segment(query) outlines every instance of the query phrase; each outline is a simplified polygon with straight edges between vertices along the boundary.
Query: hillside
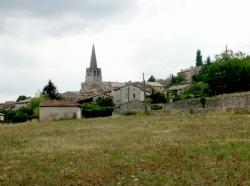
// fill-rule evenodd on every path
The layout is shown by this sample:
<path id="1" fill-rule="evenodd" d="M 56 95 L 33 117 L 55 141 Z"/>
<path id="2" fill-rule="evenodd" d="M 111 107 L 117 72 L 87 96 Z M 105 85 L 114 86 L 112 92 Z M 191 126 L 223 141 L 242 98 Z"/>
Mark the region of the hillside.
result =
<path id="1" fill-rule="evenodd" d="M 166 116 L 161 114 L 146 116 L 142 115 L 134 116 L 119 116 L 108 118 L 73 120 L 50 122 L 36 122 L 19 125 L 0 125 L 0 185 L 127 185 L 250 185 L 250 115 L 235 115 L 229 114 L 219 115 L 215 114 L 207 115 Z"/>

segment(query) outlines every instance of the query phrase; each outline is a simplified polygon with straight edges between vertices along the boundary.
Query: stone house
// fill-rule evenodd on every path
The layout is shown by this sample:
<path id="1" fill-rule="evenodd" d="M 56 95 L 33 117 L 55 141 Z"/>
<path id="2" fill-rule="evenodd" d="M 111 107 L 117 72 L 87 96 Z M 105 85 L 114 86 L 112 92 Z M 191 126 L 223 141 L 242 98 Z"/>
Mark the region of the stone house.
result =
<path id="1" fill-rule="evenodd" d="M 15 109 L 19 109 L 25 107 L 26 107 L 31 103 L 31 99 L 25 99 L 27 100 L 22 100 L 15 103 Z"/>
<path id="2" fill-rule="evenodd" d="M 164 89 L 165 90 L 163 85 L 157 82 L 145 82 L 147 86 L 148 86 L 154 90 L 155 92 L 159 92 L 164 93 Z"/>
<path id="3" fill-rule="evenodd" d="M 4 117 L 5 115 L 1 113 L 0 114 L 0 122 L 4 122 Z"/>
<path id="4" fill-rule="evenodd" d="M 15 102 L 12 102 L 8 101 L 10 102 L 0 103 L 0 110 L 10 110 L 15 108 Z"/>
<path id="5" fill-rule="evenodd" d="M 191 83 L 192 81 L 192 79 L 193 75 L 198 74 L 200 71 L 202 67 L 201 66 L 195 67 L 191 66 L 191 67 L 186 69 L 182 69 L 181 71 L 176 74 L 179 76 L 184 76 L 186 78 L 187 82 L 187 83 Z"/>
<path id="6" fill-rule="evenodd" d="M 113 99 L 114 103 L 118 106 L 128 102 L 136 100 L 139 101 L 143 102 L 145 98 L 144 95 L 144 90 L 140 87 L 136 86 L 136 84 L 130 83 L 129 83 L 113 91 L 112 94 Z M 146 92 L 146 96 L 150 95 L 151 92 L 147 91 Z"/>
<path id="7" fill-rule="evenodd" d="M 116 107 L 113 113 L 114 114 L 121 114 L 125 113 L 129 111 L 140 112 L 144 112 L 145 110 L 145 103 L 141 101 L 135 100 L 131 100 L 133 101 L 130 101 L 120 105 L 119 107 Z M 146 107 L 147 105 L 147 110 L 150 110 L 150 108 L 147 104 Z"/>
<path id="8" fill-rule="evenodd" d="M 77 104 L 73 102 L 62 100 L 49 100 L 42 102 L 40 105 L 40 110 L 39 119 L 42 121 L 49 120 L 53 120 L 68 119 L 75 118 L 80 119 L 82 115 L 81 112 L 81 108 L 79 108 L 78 104 Z"/>
<path id="9" fill-rule="evenodd" d="M 180 85 L 175 85 L 168 88 L 168 96 L 170 97 L 176 95 L 180 95 L 182 93 L 192 85 L 190 84 L 184 84 Z"/>

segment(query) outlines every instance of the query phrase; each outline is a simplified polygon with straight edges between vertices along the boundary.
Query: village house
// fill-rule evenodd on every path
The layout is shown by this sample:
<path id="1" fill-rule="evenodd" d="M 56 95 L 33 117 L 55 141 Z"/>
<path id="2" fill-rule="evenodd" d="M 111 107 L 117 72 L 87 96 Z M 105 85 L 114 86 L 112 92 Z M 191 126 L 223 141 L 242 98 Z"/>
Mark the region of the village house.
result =
<path id="1" fill-rule="evenodd" d="M 4 122 L 4 116 L 6 116 L 2 113 L 0 113 L 0 122 Z"/>
<path id="2" fill-rule="evenodd" d="M 15 102 L 11 101 L 7 101 L 9 102 L 1 103 L 0 104 L 0 110 L 10 110 L 15 108 Z"/>
<path id="3" fill-rule="evenodd" d="M 80 119 L 81 117 L 81 110 L 76 103 L 68 101 L 62 100 L 49 100 L 45 101 L 40 104 L 40 114 L 39 118 L 41 121 L 50 120 L 55 120 L 66 119 L 75 118 Z"/>
<path id="4" fill-rule="evenodd" d="M 192 81 L 192 79 L 193 75 L 198 74 L 200 71 L 202 67 L 200 66 L 195 67 L 191 66 L 192 67 L 183 70 L 183 69 L 179 72 L 176 74 L 179 76 L 184 76 L 186 79 L 187 83 L 191 83 Z"/>
<path id="5" fill-rule="evenodd" d="M 15 109 L 18 109 L 26 107 L 31 103 L 31 99 L 24 99 L 26 100 L 21 100 L 15 103 Z"/>
<path id="6" fill-rule="evenodd" d="M 144 95 L 144 90 L 141 88 L 132 83 L 129 83 L 125 85 L 124 86 L 117 89 L 112 92 L 112 96 L 115 104 L 118 106 L 123 104 L 127 102 L 134 101 L 134 100 L 143 102 L 145 98 Z M 147 91 L 146 92 L 146 97 L 148 94 L 149 96 L 151 92 Z"/>
<path id="7" fill-rule="evenodd" d="M 163 85 L 157 82 L 146 82 L 146 85 L 152 88 L 155 92 L 159 92 L 164 93 L 164 89 L 165 90 Z"/>
<path id="8" fill-rule="evenodd" d="M 181 85 L 175 85 L 168 88 L 168 95 L 169 97 L 179 95 L 181 94 L 192 85 L 190 84 L 185 84 Z"/>

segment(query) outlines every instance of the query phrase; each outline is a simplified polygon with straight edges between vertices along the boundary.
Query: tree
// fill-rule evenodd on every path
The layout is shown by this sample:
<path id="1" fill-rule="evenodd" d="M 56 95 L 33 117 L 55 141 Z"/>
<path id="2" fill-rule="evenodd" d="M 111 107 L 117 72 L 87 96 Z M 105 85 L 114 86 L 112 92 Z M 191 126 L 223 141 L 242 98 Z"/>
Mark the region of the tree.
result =
<path id="1" fill-rule="evenodd" d="M 187 81 L 185 76 L 183 75 L 178 75 L 176 76 L 172 75 L 170 85 L 168 86 L 171 86 L 179 84 L 186 83 L 186 81 Z"/>
<path id="2" fill-rule="evenodd" d="M 152 74 L 149 79 L 146 81 L 151 82 L 155 82 L 156 79 L 155 78 Z"/>
<path id="3" fill-rule="evenodd" d="M 110 97 L 102 98 L 104 97 L 99 97 L 99 99 L 98 97 L 96 101 L 97 105 L 99 105 L 101 107 L 114 107 L 115 105 L 112 98 Z"/>
<path id="4" fill-rule="evenodd" d="M 52 81 L 50 80 L 49 80 L 47 85 L 43 88 L 42 95 L 48 96 L 50 99 L 61 99 L 61 96 L 58 92 L 56 87 Z"/>
<path id="5" fill-rule="evenodd" d="M 167 102 L 166 95 L 165 97 L 164 93 L 156 92 L 155 94 L 154 92 L 150 95 L 151 101 L 152 99 L 152 104 L 162 103 L 166 103 Z"/>
<path id="6" fill-rule="evenodd" d="M 199 73 L 194 78 L 195 82 L 201 81 L 208 84 L 209 88 L 210 95 L 213 95 L 225 93 L 229 93 L 243 91 L 250 91 L 250 56 L 247 56 L 242 53 L 238 52 L 239 53 L 233 53 L 233 51 L 228 51 L 226 56 L 224 52 L 216 57 L 214 62 L 209 65 L 204 65 Z"/>
<path id="7" fill-rule="evenodd" d="M 208 65 L 212 64 L 211 63 L 211 59 L 210 56 L 208 56 L 205 63 Z"/>
<path id="8" fill-rule="evenodd" d="M 28 97 L 24 95 L 20 95 L 17 99 L 16 102 L 17 102 L 28 99 Z"/>
<path id="9" fill-rule="evenodd" d="M 201 52 L 198 48 L 196 56 L 196 66 L 202 66 L 203 65 L 202 54 L 201 56 Z"/>

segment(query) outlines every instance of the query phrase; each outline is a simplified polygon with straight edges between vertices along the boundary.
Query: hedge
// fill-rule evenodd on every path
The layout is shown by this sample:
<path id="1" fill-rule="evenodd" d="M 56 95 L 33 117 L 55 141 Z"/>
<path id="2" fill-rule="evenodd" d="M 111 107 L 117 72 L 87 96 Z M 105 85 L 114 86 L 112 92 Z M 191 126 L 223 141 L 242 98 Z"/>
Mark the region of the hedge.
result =
<path id="1" fill-rule="evenodd" d="M 87 118 L 96 117 L 103 117 L 112 116 L 112 113 L 114 109 L 113 107 L 97 107 L 95 108 L 83 108 L 82 111 L 82 115 Z"/>

